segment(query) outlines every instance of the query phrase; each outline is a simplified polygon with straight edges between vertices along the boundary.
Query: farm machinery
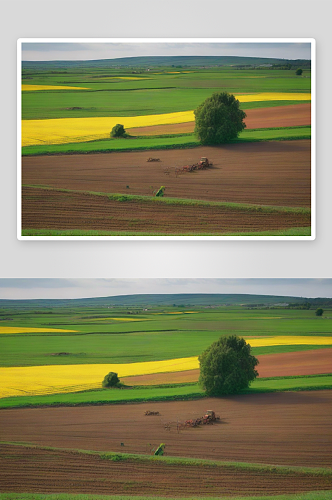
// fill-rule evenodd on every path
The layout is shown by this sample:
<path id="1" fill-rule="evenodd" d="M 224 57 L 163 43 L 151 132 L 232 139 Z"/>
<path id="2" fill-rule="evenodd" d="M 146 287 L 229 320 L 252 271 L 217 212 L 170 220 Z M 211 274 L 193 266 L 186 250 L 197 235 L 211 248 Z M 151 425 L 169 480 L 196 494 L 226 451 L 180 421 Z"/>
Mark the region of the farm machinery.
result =
<path id="1" fill-rule="evenodd" d="M 201 425 L 209 425 L 213 424 L 218 421 L 220 421 L 220 416 L 216 416 L 215 412 L 212 410 L 207 410 L 204 416 L 194 419 L 190 419 L 180 424 L 178 424 L 178 430 L 188 427 L 197 427 Z"/>
<path id="2" fill-rule="evenodd" d="M 198 163 L 193 164 L 184 166 L 180 168 L 175 168 L 175 173 L 176 175 L 187 172 L 193 172 L 198 170 L 202 170 L 213 166 L 213 165 L 206 157 L 202 157 Z"/>

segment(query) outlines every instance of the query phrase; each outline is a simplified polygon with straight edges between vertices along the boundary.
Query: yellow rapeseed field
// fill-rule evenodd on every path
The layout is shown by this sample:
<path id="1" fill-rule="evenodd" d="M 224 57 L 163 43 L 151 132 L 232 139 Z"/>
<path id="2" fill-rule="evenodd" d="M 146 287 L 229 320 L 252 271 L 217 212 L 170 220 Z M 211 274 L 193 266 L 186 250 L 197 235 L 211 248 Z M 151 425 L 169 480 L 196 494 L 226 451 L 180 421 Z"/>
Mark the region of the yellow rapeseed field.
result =
<path id="1" fill-rule="evenodd" d="M 290 100 L 293 101 L 306 101 L 311 100 L 311 93 L 260 93 L 256 94 L 234 95 L 240 102 L 247 102 L 270 101 L 274 101 L 279 100 L 286 101 Z"/>
<path id="2" fill-rule="evenodd" d="M 21 395 L 41 395 L 46 394 L 76 392 L 84 390 L 100 388 L 104 376 L 111 371 L 118 373 L 119 377 L 156 373 L 181 371 L 194 369 L 198 367 L 197 357 L 191 357 L 159 361 L 124 364 L 97 364 L 75 365 L 56 365 L 25 367 L 6 367 L 0 368 L 0 398 Z"/>
<path id="3" fill-rule="evenodd" d="M 116 124 L 121 123 L 126 129 L 135 127 L 188 122 L 194 119 L 193 111 L 185 111 L 187 112 L 172 113 L 156 115 L 137 116 L 131 117 L 101 117 L 79 118 L 71 118 L 39 120 L 22 120 L 22 146 L 36 145 L 41 144 L 59 144 L 77 142 L 83 142 L 101 139 L 109 138 L 111 130 Z"/>
<path id="4" fill-rule="evenodd" d="M 276 336 L 272 337 L 258 338 L 251 338 L 246 341 L 253 347 L 277 346 L 280 345 L 332 345 L 332 337 L 314 336 Z"/>
<path id="5" fill-rule="evenodd" d="M 89 88 L 81 87 L 61 86 L 41 85 L 34 85 L 22 84 L 22 91 L 31 91 L 52 90 L 89 90 Z"/>
<path id="6" fill-rule="evenodd" d="M 31 333 L 50 333 L 55 332 L 53 333 L 65 332 L 63 333 L 72 332 L 77 332 L 77 330 L 67 330 L 63 329 L 47 328 L 39 328 L 17 327 L 8 327 L 0 326 L 0 334 L 10 334 Z"/>
<path id="7" fill-rule="evenodd" d="M 121 123 L 125 129 L 149 126 L 190 122 L 194 122 L 194 113 L 192 109 L 189 111 L 153 115 L 149 115 L 126 117 L 98 117 L 76 118 L 65 118 L 41 120 L 22 120 L 22 146 L 38 145 L 43 144 L 59 144 L 90 141 L 109 138 L 111 130 L 116 124 Z M 257 94 L 235 95 L 242 102 L 266 101 L 273 100 L 310 100 L 311 95 L 308 93 L 261 93 Z"/>

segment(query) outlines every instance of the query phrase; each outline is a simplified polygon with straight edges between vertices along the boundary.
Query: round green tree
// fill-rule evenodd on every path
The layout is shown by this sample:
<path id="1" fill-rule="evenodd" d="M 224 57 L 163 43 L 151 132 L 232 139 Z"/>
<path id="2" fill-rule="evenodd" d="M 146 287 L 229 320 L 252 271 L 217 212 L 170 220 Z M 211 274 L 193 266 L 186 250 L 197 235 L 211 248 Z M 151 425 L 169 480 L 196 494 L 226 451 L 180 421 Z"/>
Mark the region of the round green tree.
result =
<path id="1" fill-rule="evenodd" d="M 303 70 L 300 68 L 298 68 L 296 71 L 296 75 L 300 76 L 301 74 L 302 76 Z"/>
<path id="2" fill-rule="evenodd" d="M 120 381 L 118 377 L 118 374 L 114 372 L 109 372 L 104 378 L 103 382 L 102 383 L 102 387 L 106 388 L 113 387 L 119 387 Z"/>
<path id="3" fill-rule="evenodd" d="M 254 380 L 258 374 L 255 368 L 259 361 L 250 353 L 251 347 L 244 339 L 234 335 L 231 336 L 222 337 L 212 345 L 199 356 L 200 370 L 199 382 L 201 386 L 209 396 L 218 396 L 238 393 L 249 387 L 250 382 Z"/>
<path id="4" fill-rule="evenodd" d="M 195 132 L 203 145 L 214 145 L 227 143 L 238 137 L 238 135 L 246 126 L 243 121 L 246 116 L 245 112 L 239 108 L 239 102 L 233 95 L 226 92 L 215 93 L 208 98 L 194 111 L 195 117 Z"/>
<path id="5" fill-rule="evenodd" d="M 318 308 L 315 313 L 317 317 L 318 316 L 322 316 L 324 311 L 323 310 L 322 308 Z"/>
<path id="6" fill-rule="evenodd" d="M 123 125 L 121 124 L 116 124 L 112 129 L 111 133 L 111 137 L 125 137 L 126 133 Z"/>

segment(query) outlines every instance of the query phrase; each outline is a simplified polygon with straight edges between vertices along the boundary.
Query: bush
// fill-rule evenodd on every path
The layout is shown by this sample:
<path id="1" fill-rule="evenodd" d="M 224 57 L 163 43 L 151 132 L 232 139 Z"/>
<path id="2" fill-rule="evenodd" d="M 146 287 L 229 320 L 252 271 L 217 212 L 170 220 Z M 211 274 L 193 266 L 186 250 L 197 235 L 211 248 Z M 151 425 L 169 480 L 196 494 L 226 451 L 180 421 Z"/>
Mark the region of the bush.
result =
<path id="1" fill-rule="evenodd" d="M 315 313 L 317 317 L 318 316 L 322 316 L 324 311 L 323 310 L 322 308 L 318 308 Z"/>
<path id="2" fill-rule="evenodd" d="M 208 98 L 194 111 L 195 117 L 195 132 L 203 145 L 210 145 L 227 143 L 238 137 L 238 135 L 246 126 L 243 121 L 246 116 L 245 112 L 239 109 L 239 101 L 232 95 L 226 92 L 218 93 L 212 93 L 212 96 Z"/>
<path id="3" fill-rule="evenodd" d="M 200 370 L 199 382 L 208 396 L 217 396 L 238 393 L 249 387 L 250 382 L 256 378 L 258 373 L 255 369 L 259 361 L 250 353 L 251 347 L 243 338 L 233 335 L 232 336 L 222 337 L 217 341 L 213 343 L 210 347 L 199 356 Z"/>
<path id="4" fill-rule="evenodd" d="M 102 387 L 106 388 L 111 387 L 119 387 L 120 385 L 120 381 L 118 377 L 118 374 L 114 372 L 109 372 L 104 378 L 103 382 L 102 383 Z"/>
<path id="5" fill-rule="evenodd" d="M 123 125 L 119 124 L 116 124 L 112 129 L 111 134 L 110 134 L 112 138 L 115 137 L 125 137 L 126 135 L 126 133 Z"/>
<path id="6" fill-rule="evenodd" d="M 301 68 L 298 68 L 296 71 L 296 75 L 300 75 L 298 76 L 302 75 L 303 71 Z"/>

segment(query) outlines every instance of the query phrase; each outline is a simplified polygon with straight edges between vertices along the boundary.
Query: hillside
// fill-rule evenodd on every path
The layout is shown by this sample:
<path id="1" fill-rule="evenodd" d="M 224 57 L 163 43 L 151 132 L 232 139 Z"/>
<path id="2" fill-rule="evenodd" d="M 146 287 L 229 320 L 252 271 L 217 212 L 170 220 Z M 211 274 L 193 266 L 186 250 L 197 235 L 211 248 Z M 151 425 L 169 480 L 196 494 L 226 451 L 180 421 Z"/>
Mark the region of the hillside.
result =
<path id="1" fill-rule="evenodd" d="M 97 307 L 120 306 L 184 306 L 230 306 L 234 305 L 241 306 L 270 306 L 284 304 L 300 304 L 308 301 L 313 306 L 332 304 L 332 299 L 326 298 L 321 298 L 311 299 L 299 297 L 264 295 L 234 294 L 137 294 L 135 295 L 128 295 L 75 299 L 48 299 L 26 300 L 0 300 L 0 308 L 14 308 L 59 307 Z"/>
<path id="2" fill-rule="evenodd" d="M 129 67 L 127 68 L 150 67 L 191 67 L 195 66 L 199 67 L 226 66 L 247 66 L 274 65 L 283 65 L 290 64 L 293 66 L 310 67 L 310 60 L 293 60 L 269 58 L 248 57 L 226 56 L 147 56 L 145 57 L 130 57 L 111 59 L 94 60 L 54 61 L 22 61 L 22 66 L 23 70 L 47 70 L 64 69 L 120 68 Z"/>

